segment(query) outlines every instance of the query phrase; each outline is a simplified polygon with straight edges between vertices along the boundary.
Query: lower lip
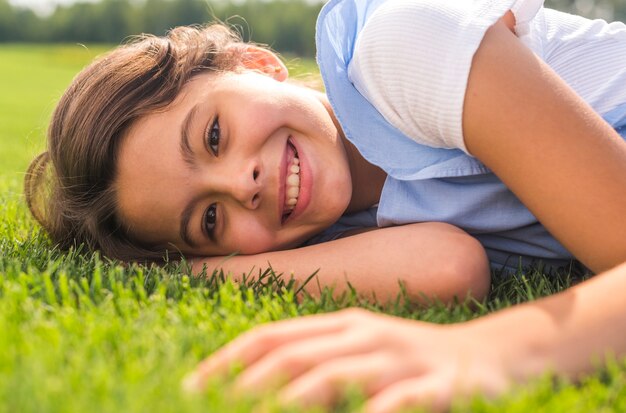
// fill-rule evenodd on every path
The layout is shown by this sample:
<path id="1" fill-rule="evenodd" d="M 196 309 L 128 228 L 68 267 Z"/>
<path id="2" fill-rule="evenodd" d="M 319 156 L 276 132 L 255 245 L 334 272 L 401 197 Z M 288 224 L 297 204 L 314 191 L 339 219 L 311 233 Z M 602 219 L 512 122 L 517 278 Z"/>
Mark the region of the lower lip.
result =
<path id="1" fill-rule="evenodd" d="M 312 176 L 310 167 L 308 161 L 301 148 L 291 136 L 290 141 L 296 149 L 300 163 L 300 189 L 296 206 L 292 212 L 284 223 L 285 224 L 292 221 L 302 214 L 309 204 L 311 198 Z"/>

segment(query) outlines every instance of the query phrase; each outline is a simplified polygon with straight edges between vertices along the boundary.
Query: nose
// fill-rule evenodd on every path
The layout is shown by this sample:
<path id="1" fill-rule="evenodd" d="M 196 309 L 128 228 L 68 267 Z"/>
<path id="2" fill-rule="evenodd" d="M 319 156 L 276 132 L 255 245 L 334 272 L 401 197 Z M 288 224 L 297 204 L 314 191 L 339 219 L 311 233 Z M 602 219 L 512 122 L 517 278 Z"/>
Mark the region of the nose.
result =
<path id="1" fill-rule="evenodd" d="M 212 182 L 213 189 L 220 194 L 229 197 L 246 208 L 251 209 L 257 209 L 261 201 L 261 192 L 262 188 L 261 179 L 261 170 L 259 165 L 255 163 L 251 163 L 243 168 L 231 165 L 227 166 L 219 171 L 215 170 L 212 179 L 208 180 Z"/>

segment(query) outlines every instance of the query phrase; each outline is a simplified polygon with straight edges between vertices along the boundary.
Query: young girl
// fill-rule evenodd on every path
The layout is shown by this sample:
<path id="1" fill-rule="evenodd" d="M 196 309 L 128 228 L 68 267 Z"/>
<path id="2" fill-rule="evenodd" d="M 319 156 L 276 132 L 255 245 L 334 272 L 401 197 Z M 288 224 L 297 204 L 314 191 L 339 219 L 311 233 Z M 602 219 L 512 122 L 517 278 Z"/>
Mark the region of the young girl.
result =
<path id="1" fill-rule="evenodd" d="M 59 103 L 49 130 L 49 150 L 34 161 L 26 180 L 26 194 L 32 212 L 61 247 L 84 242 L 110 256 L 125 259 L 160 258 L 167 251 L 193 257 L 195 268 L 220 268 L 237 275 L 270 264 L 276 272 L 304 278 L 319 269 L 318 280 L 341 290 L 346 280 L 365 294 L 375 292 L 380 300 L 395 296 L 400 279 L 414 298 L 423 293 L 445 300 L 471 293 L 480 298 L 488 291 L 489 273 L 484 251 L 494 267 L 515 267 L 538 259 L 552 266 L 564 265 L 574 256 L 596 272 L 626 259 L 626 222 L 626 146 L 618 134 L 626 124 L 626 26 L 618 23 L 608 24 L 543 9 L 541 1 L 519 0 L 438 2 L 433 0 L 346 0 L 327 3 L 318 21 L 318 59 L 327 95 L 286 82 L 287 69 L 271 51 L 241 42 L 221 26 L 176 29 L 166 38 L 149 37 L 116 50 L 93 63 L 76 78 Z"/>
<path id="2" fill-rule="evenodd" d="M 606 270 L 626 260 L 626 146 L 619 135 L 626 136 L 626 25 L 593 21 L 541 8 L 541 0 L 461 1 L 416 0 L 382 1 L 334 0 L 325 5 L 318 22 L 318 59 L 332 106 L 344 132 L 367 160 L 381 167 L 388 175 L 378 206 L 378 224 L 405 222 L 415 216 L 452 222 L 478 236 L 492 261 L 498 261 L 498 252 L 562 258 L 566 255 L 530 215 L 529 210 L 565 247 L 594 271 Z M 188 388 L 200 390 L 208 378 L 226 373 L 234 361 L 245 367 L 233 386 L 243 393 L 270 391 L 285 403 L 331 405 L 344 389 L 359 386 L 369 399 L 362 410 L 369 413 L 396 412 L 420 404 L 445 412 L 456 397 L 474 394 L 498 395 L 515 383 L 549 372 L 577 379 L 609 354 L 620 357 L 626 354 L 626 265 L 622 265 L 560 294 L 460 325 L 438 326 L 351 310 L 270 324 L 247 333 L 204 362 L 185 383 Z M 449 148 L 458 150 L 431 149 L 417 144 Z M 503 182 L 517 197 L 505 191 Z"/>

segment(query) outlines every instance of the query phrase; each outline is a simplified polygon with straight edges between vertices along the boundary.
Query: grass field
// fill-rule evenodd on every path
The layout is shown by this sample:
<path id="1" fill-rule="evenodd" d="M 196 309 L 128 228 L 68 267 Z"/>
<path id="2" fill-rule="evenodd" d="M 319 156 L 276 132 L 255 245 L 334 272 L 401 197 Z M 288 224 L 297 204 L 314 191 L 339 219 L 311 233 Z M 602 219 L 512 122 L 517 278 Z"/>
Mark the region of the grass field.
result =
<path id="1" fill-rule="evenodd" d="M 296 300 L 291 286 L 269 277 L 263 282 L 247 285 L 235 285 L 218 277 L 207 280 L 190 279 L 182 269 L 173 264 L 166 268 L 125 267 L 92 254 L 76 251 L 61 253 L 50 244 L 28 215 L 21 198 L 21 181 L 28 162 L 42 148 L 46 123 L 55 101 L 76 72 L 103 49 L 98 47 L 66 46 L 53 47 L 0 45 L 0 412 L 247 412 L 253 410 L 254 400 L 228 399 L 222 385 L 212 384 L 204 395 L 189 396 L 180 391 L 180 380 L 201 359 L 242 332 L 260 323 L 301 315 L 331 311 L 353 305 L 367 306 L 352 294 L 336 300 L 326 291 L 318 301 L 305 297 Z M 576 385 L 546 378 L 489 403 L 479 399 L 458 407 L 456 411 L 489 412 L 626 412 L 626 368 L 619 362 L 599 369 L 598 373 Z M 471 309 L 467 302 L 451 308 L 439 306 L 417 310 L 401 299 L 385 308 L 369 306 L 374 309 L 410 318 L 442 323 L 460 322 L 518 303 L 556 292 L 571 285 L 568 275 L 547 277 L 535 270 L 509 278 L 496 278 L 490 298 Z M 359 395 L 353 395 L 338 411 L 351 411 L 359 405 Z"/>

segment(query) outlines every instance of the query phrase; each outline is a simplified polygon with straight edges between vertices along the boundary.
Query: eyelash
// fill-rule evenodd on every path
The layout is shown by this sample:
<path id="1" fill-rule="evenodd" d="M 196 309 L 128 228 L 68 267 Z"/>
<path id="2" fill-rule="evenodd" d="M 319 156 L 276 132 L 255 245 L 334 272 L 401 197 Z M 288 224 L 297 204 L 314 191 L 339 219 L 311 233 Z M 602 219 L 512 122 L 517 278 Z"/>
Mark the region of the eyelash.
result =
<path id="1" fill-rule="evenodd" d="M 208 236 L 214 241 L 214 235 L 217 219 L 217 205 L 214 203 L 209 206 L 206 210 L 203 217 L 203 225 L 205 229 Z"/>
<path id="2" fill-rule="evenodd" d="M 205 140 L 207 148 L 215 155 L 213 156 L 219 156 L 220 132 L 219 119 L 217 116 L 214 121 L 211 125 L 207 130 L 205 135 Z"/>
<path id="3" fill-rule="evenodd" d="M 219 119 L 217 116 L 214 121 L 207 130 L 205 134 L 205 140 L 207 148 L 217 157 L 219 155 L 220 133 Z M 215 229 L 217 221 L 217 205 L 214 203 L 209 206 L 206 210 L 203 217 L 203 225 L 208 237 L 214 240 Z"/>

